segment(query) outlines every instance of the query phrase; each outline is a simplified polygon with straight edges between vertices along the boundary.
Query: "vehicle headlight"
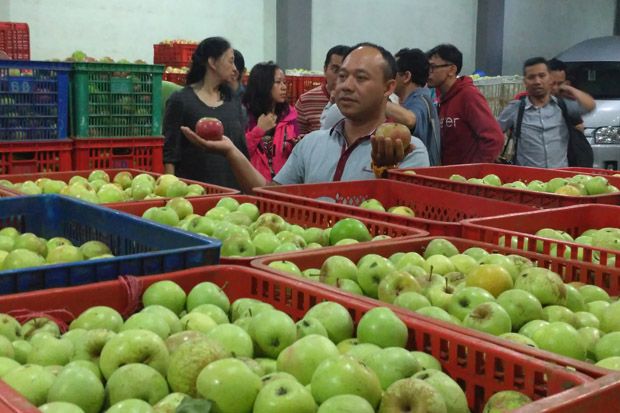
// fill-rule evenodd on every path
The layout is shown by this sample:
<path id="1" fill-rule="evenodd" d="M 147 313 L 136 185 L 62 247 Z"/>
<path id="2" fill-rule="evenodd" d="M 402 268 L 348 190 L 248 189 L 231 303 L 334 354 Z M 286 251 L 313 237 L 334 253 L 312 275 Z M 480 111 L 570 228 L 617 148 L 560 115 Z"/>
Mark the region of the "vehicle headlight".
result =
<path id="1" fill-rule="evenodd" d="M 620 144 L 620 127 L 612 126 L 602 127 L 595 130 L 593 135 L 595 144 Z"/>

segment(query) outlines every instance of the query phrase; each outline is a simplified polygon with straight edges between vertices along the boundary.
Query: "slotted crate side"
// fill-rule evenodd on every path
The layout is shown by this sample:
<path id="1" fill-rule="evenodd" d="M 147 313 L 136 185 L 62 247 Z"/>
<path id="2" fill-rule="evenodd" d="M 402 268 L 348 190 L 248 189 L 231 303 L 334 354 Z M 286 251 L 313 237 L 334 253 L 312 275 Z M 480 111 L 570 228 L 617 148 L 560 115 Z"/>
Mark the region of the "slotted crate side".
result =
<path id="1" fill-rule="evenodd" d="M 190 66 L 192 55 L 199 44 L 177 43 L 171 43 L 169 44 L 156 44 L 153 46 L 154 50 L 154 64 L 161 64 L 166 66 L 179 67 L 188 67 Z"/>
<path id="2" fill-rule="evenodd" d="M 598 285 L 610 281 L 617 289 L 620 278 L 620 269 L 604 267 L 599 265 L 556 258 L 532 252 L 527 252 L 476 241 L 450 237 L 443 238 L 450 241 L 461 251 L 471 247 L 480 247 L 492 253 L 511 254 L 518 254 L 531 260 L 539 267 L 547 268 L 559 274 L 565 282 L 577 281 L 588 282 Z M 494 336 L 425 317 L 392 305 L 371 298 L 348 294 L 334 287 L 316 282 L 316 288 L 346 294 L 350 297 L 376 305 L 380 304 L 390 307 L 404 317 L 421 318 L 459 332 L 488 341 L 496 346 L 510 348 L 533 357 L 542 359 L 558 365 L 570 368 L 592 377 L 597 378 L 609 373 L 609 370 L 598 367 L 592 364 L 514 343 Z M 429 237 L 404 240 L 394 240 L 373 245 L 363 244 L 340 247 L 337 254 L 344 256 L 356 262 L 366 254 L 377 254 L 387 258 L 397 252 L 417 252 L 423 255 L 424 249 L 429 242 L 438 237 Z M 252 262 L 252 267 L 282 275 L 290 278 L 292 276 L 269 267 L 269 263 L 280 260 L 290 261 L 297 265 L 302 271 L 311 268 L 321 268 L 322 264 L 332 253 L 318 249 L 301 251 L 292 253 L 260 257 Z"/>
<path id="3" fill-rule="evenodd" d="M 408 349 L 427 352 L 439 360 L 444 370 L 464 388 L 470 408 L 476 413 L 481 412 L 484 404 L 491 395 L 500 390 L 516 390 L 541 400 L 550 395 L 559 394 L 570 388 L 588 383 L 592 380 L 578 373 L 569 371 L 541 360 L 525 356 L 513 351 L 470 336 L 460 334 L 422 319 L 401 318 L 406 324 L 409 331 Z M 204 281 L 210 281 L 222 287 L 232 301 L 239 298 L 255 298 L 271 304 L 277 309 L 285 312 L 296 320 L 302 318 L 308 309 L 318 303 L 327 300 L 339 303 L 348 309 L 356 324 L 364 314 L 375 306 L 348 296 L 315 288 L 313 284 L 279 276 L 248 268 L 233 266 L 213 266 L 138 278 L 143 290 L 153 283 L 162 280 L 174 280 L 188 293 L 194 285 Z M 0 297 L 0 311 L 6 312 L 16 308 L 26 308 L 33 310 L 65 308 L 76 316 L 90 306 L 107 305 L 123 312 L 130 307 L 126 285 L 118 280 L 87 286 L 81 286 L 68 289 L 57 289 Z M 88 303 L 78 297 L 92 297 Z M 535 401 L 530 406 L 537 406 Z"/>
<path id="4" fill-rule="evenodd" d="M 0 142 L 0 174 L 20 174 L 29 173 L 70 171 L 72 168 L 72 144 L 70 140 L 60 140 L 29 142 Z"/>
<path id="5" fill-rule="evenodd" d="M 156 136 L 161 134 L 161 86 L 163 66 L 159 65 L 91 63 L 73 63 L 73 131 L 75 137 L 113 137 Z"/>
<path id="6" fill-rule="evenodd" d="M 393 169 L 388 171 L 388 178 L 400 181 L 433 187 L 482 197 L 534 206 L 538 208 L 551 208 L 590 203 L 620 204 L 620 193 L 614 193 L 591 196 L 570 196 L 510 188 L 455 181 L 449 179 L 452 174 L 459 174 L 467 178 L 482 178 L 489 174 L 497 174 L 502 182 L 508 182 L 521 181 L 525 183 L 534 180 L 548 181 L 554 178 L 568 178 L 578 174 L 561 170 L 484 163 L 480 164 L 457 165 L 417 168 Z M 620 177 L 609 177 L 609 182 L 617 187 L 620 187 Z M 413 175 L 407 172 L 416 172 Z"/>
<path id="7" fill-rule="evenodd" d="M 0 141 L 35 141 L 60 139 L 68 137 L 69 77 L 71 65 L 66 63 L 40 62 L 36 61 L 0 60 Z"/>
<path id="8" fill-rule="evenodd" d="M 27 23 L 0 22 L 0 49 L 7 53 L 12 60 L 30 60 L 30 44 L 29 27 Z"/>
<path id="9" fill-rule="evenodd" d="M 164 137 L 137 137 L 133 138 L 99 138 L 75 139 L 73 149 L 73 170 L 111 169 L 126 168 L 145 170 L 151 172 L 163 173 L 164 169 L 163 162 L 163 151 Z"/>
<path id="10" fill-rule="evenodd" d="M 7 180 L 13 183 L 17 183 L 24 182 L 28 180 L 35 181 L 41 178 L 47 178 L 55 180 L 60 180 L 68 183 L 71 178 L 75 176 L 88 177 L 93 169 L 88 170 L 75 170 L 68 172 L 53 172 L 29 174 L 0 175 L 0 181 Z M 188 184 L 195 184 L 200 186 L 205 189 L 205 194 L 200 196 L 231 194 L 239 194 L 238 190 L 183 178 L 178 179 Z M 120 172 L 129 172 L 134 177 L 140 174 L 147 174 L 152 176 L 156 179 L 162 175 L 161 173 L 151 172 L 143 170 L 127 168 L 120 168 L 116 169 L 102 169 L 107 173 L 111 180 Z M 21 194 L 17 189 L 7 188 L 6 190 L 14 194 Z M 0 189 L 5 189 L 0 184 Z"/>
<path id="11" fill-rule="evenodd" d="M 268 186 L 255 189 L 256 194 L 261 197 L 350 214 L 359 217 L 364 217 L 407 226 L 413 226 L 426 230 L 432 235 L 440 235 L 461 236 L 461 220 L 468 218 L 490 216 L 515 212 L 533 211 L 535 207 L 481 198 L 398 181 L 381 179 L 364 181 L 333 182 L 317 184 L 289 185 Z M 393 206 L 407 206 L 415 212 L 415 218 L 386 212 L 376 211 L 359 207 L 362 202 L 372 198 L 379 200 L 386 209 Z"/>
<path id="12" fill-rule="evenodd" d="M 620 176 L 620 171 L 616 170 L 605 169 L 597 168 L 572 167 L 571 167 L 565 168 L 559 168 L 558 170 L 582 174 L 602 175 L 605 176 Z"/>
<path id="13" fill-rule="evenodd" d="M 305 206 L 270 200 L 254 196 L 240 195 L 230 196 L 240 203 L 248 202 L 256 205 L 261 213 L 268 212 L 277 214 L 290 223 L 307 227 L 311 226 L 325 228 L 331 226 L 339 220 L 351 216 L 342 213 L 323 210 Z M 429 234 L 420 229 L 382 222 L 365 218 L 359 218 L 368 228 L 372 235 L 388 235 L 392 237 L 421 237 Z M 165 201 L 155 200 L 131 203 L 106 204 L 107 207 L 119 210 L 133 215 L 140 216 L 150 207 L 160 207 L 165 205 Z M 217 204 L 222 197 L 215 196 L 196 199 L 188 198 L 194 209 L 194 213 L 203 215 Z M 225 264 L 233 264 L 249 266 L 251 261 L 257 257 L 221 257 L 221 262 Z M 329 250 L 337 251 L 340 247 L 329 247 Z M 372 241 L 373 244 L 378 244 L 384 241 Z"/>
<path id="14" fill-rule="evenodd" d="M 595 257 L 604 265 L 620 269 L 620 252 L 616 250 L 599 248 L 572 242 L 555 240 L 533 235 L 540 229 L 549 228 L 567 232 L 575 239 L 586 230 L 613 227 L 620 228 L 620 206 L 599 204 L 588 204 L 554 209 L 548 209 L 525 214 L 513 214 L 502 216 L 467 220 L 463 222 L 463 237 L 474 240 L 495 244 L 502 242 L 509 243 L 514 248 L 539 252 L 550 256 L 554 250 L 556 255 L 566 257 L 575 260 L 592 262 Z M 620 295 L 620 287 L 616 279 L 602 276 L 590 281 L 594 281 L 612 295 Z"/>
<path id="15" fill-rule="evenodd" d="M 91 240 L 100 240 L 110 247 L 115 257 L 64 264 L 59 264 L 0 272 L 0 294 L 89 283 L 112 279 L 128 273 L 142 275 L 188 268 L 218 262 L 220 242 L 216 240 L 195 235 L 136 218 L 132 216 L 77 200 L 55 195 L 0 198 L 0 227 L 14 226 L 21 232 L 31 232 L 45 239 L 62 235 L 78 245 Z"/>

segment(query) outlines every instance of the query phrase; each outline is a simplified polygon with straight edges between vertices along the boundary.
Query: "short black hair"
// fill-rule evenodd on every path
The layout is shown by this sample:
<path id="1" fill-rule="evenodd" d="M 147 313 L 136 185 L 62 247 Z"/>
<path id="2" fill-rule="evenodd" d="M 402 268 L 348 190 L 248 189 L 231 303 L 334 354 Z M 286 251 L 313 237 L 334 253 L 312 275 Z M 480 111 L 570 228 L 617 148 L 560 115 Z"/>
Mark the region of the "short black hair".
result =
<path id="1" fill-rule="evenodd" d="M 566 72 L 567 68 L 566 64 L 562 61 L 556 58 L 553 58 L 547 61 L 548 70 L 552 71 L 562 71 Z"/>
<path id="2" fill-rule="evenodd" d="M 327 52 L 324 64 L 324 68 L 327 68 L 331 60 L 332 55 L 334 55 L 343 56 L 343 57 L 349 53 L 350 47 L 348 46 L 342 45 L 338 45 L 329 49 L 329 51 Z"/>
<path id="3" fill-rule="evenodd" d="M 549 65 L 547 59 L 543 58 L 545 57 L 533 57 L 526 60 L 523 65 L 523 73 L 525 76 L 525 72 L 526 68 L 536 65 L 540 64 L 544 64 L 549 70 Z"/>
<path id="4" fill-rule="evenodd" d="M 411 75 L 412 82 L 420 86 L 426 85 L 429 74 L 429 63 L 425 53 L 421 50 L 416 48 L 414 49 L 403 48 L 397 52 L 395 56 L 397 60 L 397 72 L 402 73 L 409 71 Z"/>
<path id="5" fill-rule="evenodd" d="M 451 44 L 440 44 L 427 52 L 427 58 L 431 59 L 430 58 L 436 55 L 442 59 L 456 66 L 456 73 L 459 74 L 462 68 L 463 56 L 459 49 L 455 46 Z"/>
<path id="6" fill-rule="evenodd" d="M 386 80 L 391 80 L 395 79 L 397 68 L 396 61 L 393 55 L 383 47 L 370 42 L 361 42 L 351 47 L 347 53 L 343 56 L 343 60 L 352 52 L 357 49 L 361 47 L 370 47 L 378 50 L 381 54 L 385 62 L 384 69 L 384 76 Z"/>
<path id="7" fill-rule="evenodd" d="M 238 78 L 237 80 L 241 80 L 244 74 L 246 69 L 245 65 L 245 61 L 243 56 L 239 50 L 235 49 L 233 50 L 234 54 L 234 64 L 236 68 L 239 73 Z"/>

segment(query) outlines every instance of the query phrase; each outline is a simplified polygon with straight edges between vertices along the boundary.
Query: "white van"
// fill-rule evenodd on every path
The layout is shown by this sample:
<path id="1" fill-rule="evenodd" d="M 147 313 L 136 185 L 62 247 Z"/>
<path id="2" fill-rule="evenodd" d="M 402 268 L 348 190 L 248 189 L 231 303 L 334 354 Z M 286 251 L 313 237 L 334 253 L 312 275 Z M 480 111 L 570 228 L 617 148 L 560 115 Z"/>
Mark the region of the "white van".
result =
<path id="1" fill-rule="evenodd" d="M 567 78 L 571 81 L 573 86 L 592 95 L 597 104 L 596 109 L 583 117 L 585 125 L 585 134 L 590 141 L 594 154 L 594 167 L 619 170 L 620 160 L 620 36 L 606 36 L 583 41 L 561 53 L 556 57 L 567 64 Z"/>

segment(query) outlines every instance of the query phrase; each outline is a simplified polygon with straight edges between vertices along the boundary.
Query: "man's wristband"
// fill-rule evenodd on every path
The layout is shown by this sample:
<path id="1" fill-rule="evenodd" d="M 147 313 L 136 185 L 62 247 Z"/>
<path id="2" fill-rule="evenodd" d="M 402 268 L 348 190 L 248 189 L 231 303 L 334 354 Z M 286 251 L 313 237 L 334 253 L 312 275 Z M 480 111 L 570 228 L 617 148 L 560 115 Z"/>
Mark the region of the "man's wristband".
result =
<path id="1" fill-rule="evenodd" d="M 397 164 L 385 166 L 379 166 L 375 165 L 374 161 L 371 160 L 371 167 L 377 179 L 378 178 L 386 178 L 388 169 L 393 169 L 398 167 L 398 165 Z"/>

